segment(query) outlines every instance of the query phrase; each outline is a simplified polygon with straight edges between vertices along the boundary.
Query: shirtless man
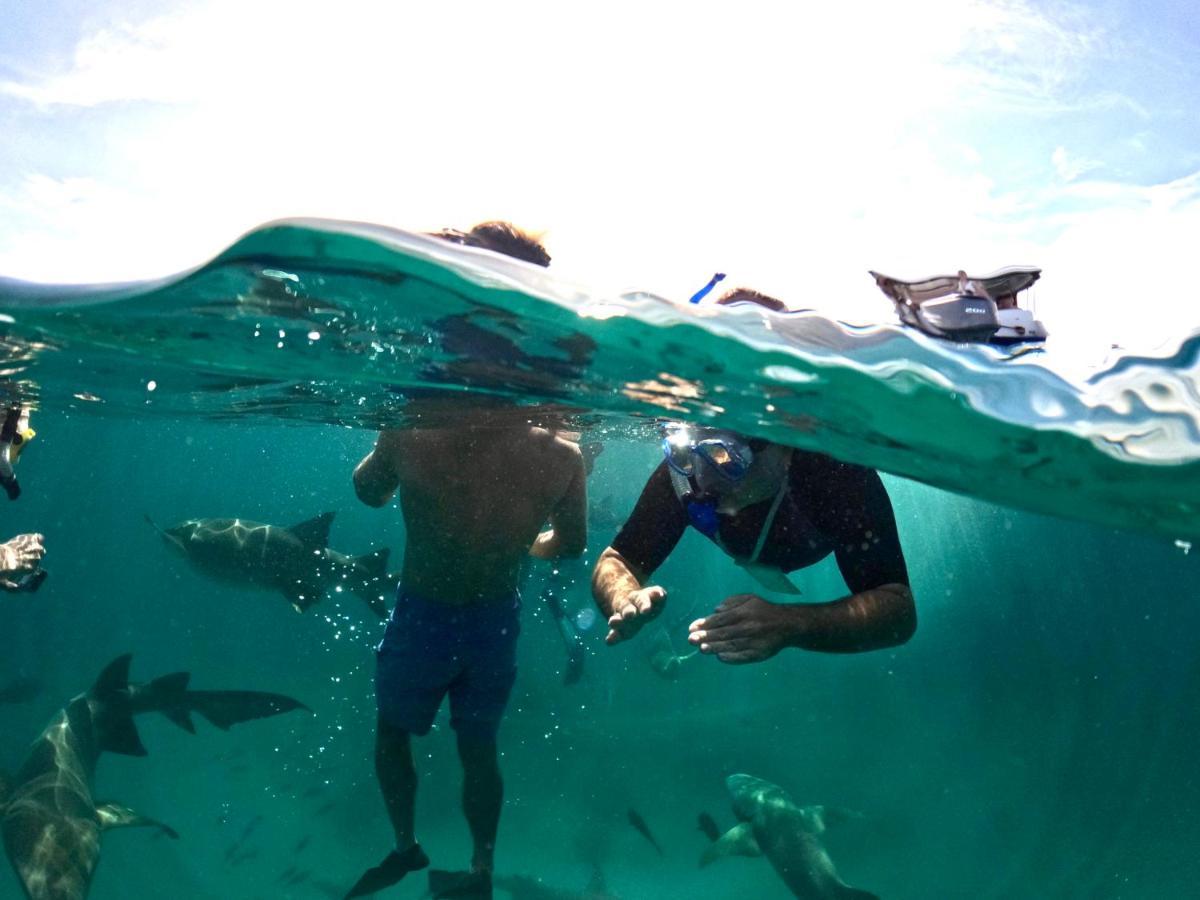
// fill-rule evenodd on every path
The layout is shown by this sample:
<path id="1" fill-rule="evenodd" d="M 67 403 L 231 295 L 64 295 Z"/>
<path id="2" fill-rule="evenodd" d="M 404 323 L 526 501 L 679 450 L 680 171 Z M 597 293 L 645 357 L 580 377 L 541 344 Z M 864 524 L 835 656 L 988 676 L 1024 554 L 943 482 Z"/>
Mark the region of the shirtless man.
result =
<path id="1" fill-rule="evenodd" d="M 428 733 L 444 695 L 449 694 L 451 718 L 464 771 L 463 809 L 475 844 L 470 873 L 430 873 L 434 896 L 490 898 L 492 864 L 503 790 L 497 755 L 497 730 L 515 680 L 520 605 L 517 590 L 522 561 L 529 555 L 546 559 L 581 555 L 586 545 L 586 474 L 578 446 L 528 422 L 528 412 L 514 407 L 464 410 L 455 400 L 418 401 L 422 423 L 410 430 L 385 430 L 354 472 L 355 493 L 367 505 L 382 507 L 398 489 L 407 533 L 403 570 L 396 604 L 377 654 L 376 690 L 378 707 L 376 769 L 397 845 L 379 865 L 367 871 L 346 897 L 362 896 L 381 890 L 430 862 L 413 835 L 416 780 L 410 738 Z"/>

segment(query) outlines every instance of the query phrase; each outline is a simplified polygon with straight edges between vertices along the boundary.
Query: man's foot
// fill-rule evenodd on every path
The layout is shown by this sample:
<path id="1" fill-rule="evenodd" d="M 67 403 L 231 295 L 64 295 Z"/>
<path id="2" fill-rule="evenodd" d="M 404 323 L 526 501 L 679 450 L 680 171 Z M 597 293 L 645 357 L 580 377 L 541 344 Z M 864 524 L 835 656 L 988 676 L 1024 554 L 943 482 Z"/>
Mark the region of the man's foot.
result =
<path id="1" fill-rule="evenodd" d="M 429 888 L 434 900 L 492 900 L 493 895 L 491 873 L 486 871 L 465 872 L 461 871 L 454 872 L 442 870 L 431 869 L 429 873 Z"/>
<path id="2" fill-rule="evenodd" d="M 372 894 L 397 883 L 409 873 L 427 867 L 430 861 L 418 844 L 414 844 L 403 852 L 393 851 L 377 866 L 367 870 L 346 896 L 346 900 Z"/>

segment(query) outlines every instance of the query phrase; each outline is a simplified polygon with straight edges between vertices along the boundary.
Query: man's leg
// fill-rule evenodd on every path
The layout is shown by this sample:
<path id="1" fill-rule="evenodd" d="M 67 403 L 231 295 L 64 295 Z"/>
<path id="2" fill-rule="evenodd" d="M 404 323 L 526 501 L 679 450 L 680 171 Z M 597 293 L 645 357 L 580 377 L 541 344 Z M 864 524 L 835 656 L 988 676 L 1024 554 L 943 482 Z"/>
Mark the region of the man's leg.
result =
<path id="1" fill-rule="evenodd" d="M 457 745 L 464 772 L 462 803 L 474 843 L 472 870 L 490 873 L 493 869 L 494 851 L 503 799 L 503 784 L 498 762 L 497 744 L 494 738 L 487 738 L 458 734 Z"/>
<path id="2" fill-rule="evenodd" d="M 370 895 L 400 881 L 409 873 L 426 867 L 429 863 L 427 856 L 414 839 L 414 816 L 417 779 L 411 751 L 410 732 L 389 725 L 380 717 L 377 722 L 376 750 L 375 754 L 376 770 L 385 804 L 396 835 L 396 849 L 389 853 L 379 865 L 367 870 L 345 897 L 350 898 Z"/>
<path id="3" fill-rule="evenodd" d="M 396 849 L 402 852 L 414 845 L 414 823 L 417 777 L 411 749 L 411 740 L 409 732 L 393 727 L 380 718 L 377 722 L 377 731 L 375 749 L 375 768 L 386 808 L 396 836 Z"/>

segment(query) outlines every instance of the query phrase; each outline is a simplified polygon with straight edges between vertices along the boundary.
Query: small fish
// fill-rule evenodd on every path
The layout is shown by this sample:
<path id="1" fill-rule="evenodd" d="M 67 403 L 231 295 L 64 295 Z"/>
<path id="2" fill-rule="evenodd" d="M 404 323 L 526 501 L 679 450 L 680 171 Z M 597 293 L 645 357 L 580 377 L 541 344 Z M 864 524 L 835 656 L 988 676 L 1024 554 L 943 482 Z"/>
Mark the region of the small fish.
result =
<path id="1" fill-rule="evenodd" d="M 643 817 L 635 810 L 630 808 L 627 813 L 627 817 L 629 822 L 657 851 L 661 855 L 665 855 L 661 847 L 650 831 Z"/>
<path id="2" fill-rule="evenodd" d="M 721 833 L 715 821 L 711 815 L 706 812 L 701 812 L 698 817 L 698 828 L 709 840 L 715 842 L 719 838 Z"/>
<path id="3" fill-rule="evenodd" d="M 309 846 L 311 839 L 311 835 L 305 835 L 298 841 L 292 852 L 297 854 L 301 852 Z"/>
<path id="4" fill-rule="evenodd" d="M 19 677 L 0 687 L 0 704 L 15 704 L 28 702 L 36 698 L 42 693 L 43 687 L 42 683 L 33 678 Z"/>
<path id="5" fill-rule="evenodd" d="M 247 840 L 254 832 L 263 821 L 263 817 L 261 814 L 253 817 L 246 825 L 236 843 L 239 845 Z"/>

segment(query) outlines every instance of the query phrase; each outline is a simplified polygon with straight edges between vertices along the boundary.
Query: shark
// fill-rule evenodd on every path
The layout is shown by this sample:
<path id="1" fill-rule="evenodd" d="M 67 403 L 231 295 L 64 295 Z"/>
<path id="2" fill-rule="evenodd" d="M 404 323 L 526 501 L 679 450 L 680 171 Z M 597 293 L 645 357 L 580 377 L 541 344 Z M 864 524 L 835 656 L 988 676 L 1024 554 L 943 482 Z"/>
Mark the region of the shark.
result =
<path id="1" fill-rule="evenodd" d="M 793 895 L 802 900 L 880 900 L 875 894 L 846 885 L 840 878 L 821 840 L 827 825 L 854 817 L 854 814 L 822 806 L 799 807 L 783 788 L 762 779 L 743 774 L 733 774 L 725 780 L 739 824 L 710 844 L 701 856 L 701 867 L 728 855 L 765 856 Z"/>
<path id="2" fill-rule="evenodd" d="M 382 548 L 358 557 L 348 556 L 328 548 L 329 532 L 335 513 L 329 512 L 288 527 L 235 518 L 204 518 L 187 520 L 162 530 L 147 515 L 147 521 L 159 531 L 166 543 L 181 554 L 198 571 L 217 580 L 241 586 L 271 590 L 281 593 L 298 612 L 302 612 L 320 600 L 331 587 L 340 589 L 343 585 L 365 601 L 377 618 L 385 618 L 388 612 L 385 597 L 390 582 L 386 572 L 389 549 Z"/>
<path id="3" fill-rule="evenodd" d="M 224 730 L 237 723 L 307 708 L 295 699 L 279 694 L 250 691 L 198 691 L 188 689 L 190 674 L 183 672 L 166 675 L 141 685 L 128 682 L 131 655 L 123 655 L 106 666 L 89 690 L 71 700 L 53 719 L 33 744 L 23 765 L 13 779 L 0 779 L 0 830 L 7 855 L 29 900 L 82 900 L 87 896 L 100 854 L 101 833 L 120 827 L 149 827 L 171 838 L 179 838 L 173 828 L 118 803 L 96 801 L 91 787 L 99 758 L 104 752 L 144 757 L 147 753 L 134 723 L 135 715 L 158 712 L 188 732 L 194 732 L 193 712 Z"/>

